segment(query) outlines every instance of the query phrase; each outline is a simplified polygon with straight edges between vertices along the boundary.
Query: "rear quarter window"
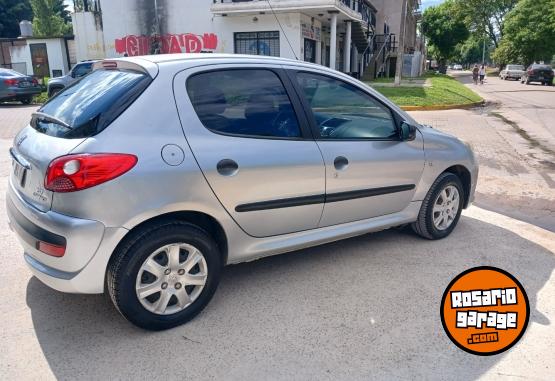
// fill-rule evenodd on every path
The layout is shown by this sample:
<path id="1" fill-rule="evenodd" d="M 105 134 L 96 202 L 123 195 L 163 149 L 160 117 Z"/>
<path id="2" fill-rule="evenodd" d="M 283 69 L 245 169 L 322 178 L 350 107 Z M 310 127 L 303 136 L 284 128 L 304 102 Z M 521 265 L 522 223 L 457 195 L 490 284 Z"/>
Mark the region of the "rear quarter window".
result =
<path id="1" fill-rule="evenodd" d="M 32 127 L 38 131 L 47 135 L 65 138 L 82 138 L 96 135 L 104 129 L 122 113 L 128 106 L 132 104 L 153 80 L 147 74 L 135 71 L 117 70 L 96 70 L 62 91 L 52 98 L 38 111 L 58 119 L 68 124 L 70 128 L 64 127 L 58 124 L 35 118 L 31 122 Z"/>

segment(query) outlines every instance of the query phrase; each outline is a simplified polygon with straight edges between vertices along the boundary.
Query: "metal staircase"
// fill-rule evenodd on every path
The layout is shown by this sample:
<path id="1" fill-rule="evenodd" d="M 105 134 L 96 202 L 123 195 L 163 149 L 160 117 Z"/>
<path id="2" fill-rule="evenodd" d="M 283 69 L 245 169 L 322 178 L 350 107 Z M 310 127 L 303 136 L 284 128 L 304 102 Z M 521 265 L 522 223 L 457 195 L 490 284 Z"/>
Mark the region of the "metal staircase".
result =
<path id="1" fill-rule="evenodd" d="M 368 45 L 364 51 L 363 56 L 365 56 L 365 66 L 362 78 L 364 80 L 372 80 L 378 77 L 387 76 L 386 70 L 388 61 L 392 54 L 396 52 L 397 46 L 396 36 L 392 33 L 385 34 L 373 35 L 369 41 Z"/>

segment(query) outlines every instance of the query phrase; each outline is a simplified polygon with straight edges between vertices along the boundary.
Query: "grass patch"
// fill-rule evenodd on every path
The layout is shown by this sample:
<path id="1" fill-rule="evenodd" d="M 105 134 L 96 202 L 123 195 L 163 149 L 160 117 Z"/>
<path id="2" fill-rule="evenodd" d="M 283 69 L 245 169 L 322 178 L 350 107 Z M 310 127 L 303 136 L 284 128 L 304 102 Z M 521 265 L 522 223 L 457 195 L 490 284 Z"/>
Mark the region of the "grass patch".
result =
<path id="1" fill-rule="evenodd" d="M 47 92 L 43 92 L 38 95 L 34 97 L 33 102 L 36 103 L 42 104 L 46 102 L 48 99 L 48 97 Z"/>
<path id="2" fill-rule="evenodd" d="M 375 89 L 387 97 L 399 106 L 422 106 L 449 105 L 468 104 L 481 101 L 481 97 L 473 91 L 465 86 L 455 79 L 446 75 L 438 74 L 427 74 L 423 77 L 431 79 L 431 87 L 376 87 Z"/>

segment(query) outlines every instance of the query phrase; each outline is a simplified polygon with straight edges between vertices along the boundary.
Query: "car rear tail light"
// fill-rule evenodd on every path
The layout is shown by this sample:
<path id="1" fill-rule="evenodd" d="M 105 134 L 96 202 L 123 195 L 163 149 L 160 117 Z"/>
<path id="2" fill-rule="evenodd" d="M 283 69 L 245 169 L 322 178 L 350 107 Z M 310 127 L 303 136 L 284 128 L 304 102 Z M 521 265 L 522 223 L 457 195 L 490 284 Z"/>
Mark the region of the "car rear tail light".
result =
<path id="1" fill-rule="evenodd" d="M 4 83 L 9 86 L 14 86 L 18 84 L 18 80 L 16 79 L 8 79 L 4 80 Z"/>
<path id="2" fill-rule="evenodd" d="M 35 77 L 34 79 L 33 77 L 32 82 L 34 85 L 38 85 L 38 81 Z"/>
<path id="3" fill-rule="evenodd" d="M 37 241 L 36 248 L 40 251 L 48 255 L 56 257 L 60 257 L 64 256 L 66 247 L 49 243 L 42 241 Z"/>
<path id="4" fill-rule="evenodd" d="M 115 61 L 103 61 L 102 63 L 102 67 L 106 69 L 117 69 L 117 62 Z"/>
<path id="5" fill-rule="evenodd" d="M 102 153 L 100 154 L 78 154 L 63 156 L 53 160 L 48 167 L 45 179 L 45 188 L 54 192 L 73 192 L 96 186 L 120 176 L 134 167 L 137 162 L 137 156 L 128 154 Z"/>

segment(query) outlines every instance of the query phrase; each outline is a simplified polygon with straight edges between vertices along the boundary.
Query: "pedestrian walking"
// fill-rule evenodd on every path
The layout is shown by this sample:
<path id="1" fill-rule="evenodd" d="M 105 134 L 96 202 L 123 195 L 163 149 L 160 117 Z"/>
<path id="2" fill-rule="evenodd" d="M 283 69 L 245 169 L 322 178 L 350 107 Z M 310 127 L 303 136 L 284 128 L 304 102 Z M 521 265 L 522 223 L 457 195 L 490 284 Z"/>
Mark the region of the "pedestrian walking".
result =
<path id="1" fill-rule="evenodd" d="M 478 83 L 479 72 L 479 68 L 477 64 L 475 64 L 472 71 L 473 79 L 475 85 L 479 84 Z"/>
<path id="2" fill-rule="evenodd" d="M 482 85 L 484 84 L 484 80 L 486 73 L 485 69 L 485 65 L 482 64 L 479 70 L 480 84 Z"/>

